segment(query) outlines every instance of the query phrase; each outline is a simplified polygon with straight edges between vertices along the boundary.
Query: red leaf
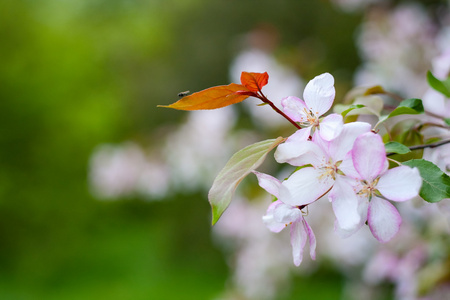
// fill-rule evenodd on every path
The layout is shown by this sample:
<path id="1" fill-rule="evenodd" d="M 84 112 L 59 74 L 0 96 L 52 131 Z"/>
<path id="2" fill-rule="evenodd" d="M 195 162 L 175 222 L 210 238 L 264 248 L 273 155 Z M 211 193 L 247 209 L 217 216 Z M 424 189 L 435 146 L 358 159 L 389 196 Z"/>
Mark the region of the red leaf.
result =
<path id="1" fill-rule="evenodd" d="M 158 107 L 166 107 L 181 110 L 189 110 L 187 111 L 195 110 L 216 109 L 240 102 L 249 97 L 248 90 L 245 86 L 232 83 L 232 84 L 213 87 L 197 92 L 185 97 L 174 103 L 167 106 L 162 105 L 158 105 Z"/>
<path id="2" fill-rule="evenodd" d="M 262 87 L 266 85 L 268 82 L 268 77 L 269 77 L 267 72 L 263 73 L 258 73 L 242 72 L 241 74 L 241 78 L 240 78 L 242 85 L 244 85 L 247 89 L 251 91 L 256 92 L 260 91 Z"/>

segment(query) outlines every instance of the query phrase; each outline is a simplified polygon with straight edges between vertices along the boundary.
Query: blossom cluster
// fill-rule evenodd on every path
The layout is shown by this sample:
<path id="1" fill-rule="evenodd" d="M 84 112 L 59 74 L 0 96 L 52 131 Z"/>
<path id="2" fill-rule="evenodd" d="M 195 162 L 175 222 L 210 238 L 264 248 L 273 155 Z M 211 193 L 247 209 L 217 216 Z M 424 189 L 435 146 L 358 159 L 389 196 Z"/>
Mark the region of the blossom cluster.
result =
<path id="1" fill-rule="evenodd" d="M 423 181 L 418 169 L 402 165 L 389 169 L 389 163 L 381 136 L 374 131 L 371 124 L 364 122 L 343 123 L 342 114 L 331 114 L 321 118 L 331 108 L 335 96 L 334 79 L 331 74 L 325 73 L 316 77 L 306 85 L 303 96 L 304 100 L 291 96 L 282 100 L 283 112 L 303 126 L 276 149 L 275 158 L 278 163 L 287 163 L 298 168 L 288 178 L 282 181 L 267 174 L 254 171 L 258 179 L 259 185 L 269 193 L 276 197 L 276 201 L 271 204 L 263 218 L 264 223 L 272 232 L 279 232 L 289 225 L 294 262 L 298 267 L 303 259 L 303 250 L 308 239 L 311 259 L 315 259 L 316 238 L 306 219 L 308 206 L 322 198 L 327 197 L 331 204 L 335 217 L 335 230 L 342 237 L 348 237 L 356 232 L 367 223 L 373 235 L 378 241 L 385 243 L 392 239 L 399 230 L 402 220 L 398 210 L 390 201 L 403 202 L 418 196 Z"/>

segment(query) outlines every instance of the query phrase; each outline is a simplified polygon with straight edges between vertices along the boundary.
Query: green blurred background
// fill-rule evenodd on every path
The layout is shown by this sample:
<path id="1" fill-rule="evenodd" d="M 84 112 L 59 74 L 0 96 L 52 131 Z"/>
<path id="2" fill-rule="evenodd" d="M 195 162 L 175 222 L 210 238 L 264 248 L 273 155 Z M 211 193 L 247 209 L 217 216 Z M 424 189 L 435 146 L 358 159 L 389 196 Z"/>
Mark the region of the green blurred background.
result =
<path id="1" fill-rule="evenodd" d="M 157 109 L 155 105 L 174 103 L 178 92 L 188 89 L 195 91 L 216 85 L 229 83 L 229 65 L 239 49 L 239 37 L 261 24 L 268 24 L 277 30 L 280 38 L 275 54 L 279 60 L 293 68 L 306 80 L 326 71 L 335 74 L 337 93 L 342 96 L 351 84 L 353 73 L 359 62 L 353 39 L 362 15 L 343 13 L 327 1 L 290 1 L 124 0 L 14 0 L 3 0 L 0 6 L 0 299 L 214 299 L 224 291 L 229 273 L 224 252 L 211 240 L 210 211 L 204 191 L 184 193 L 179 192 L 163 201 L 146 201 L 137 197 L 113 201 L 100 201 L 90 194 L 88 180 L 88 165 L 91 154 L 97 145 L 132 140 L 158 146 L 157 128 L 184 121 L 185 113 L 166 109 Z M 293 299 L 311 292 L 315 299 L 337 299 L 342 290 L 342 277 L 325 267 L 310 278 L 296 277 L 292 292 L 279 299 Z"/>

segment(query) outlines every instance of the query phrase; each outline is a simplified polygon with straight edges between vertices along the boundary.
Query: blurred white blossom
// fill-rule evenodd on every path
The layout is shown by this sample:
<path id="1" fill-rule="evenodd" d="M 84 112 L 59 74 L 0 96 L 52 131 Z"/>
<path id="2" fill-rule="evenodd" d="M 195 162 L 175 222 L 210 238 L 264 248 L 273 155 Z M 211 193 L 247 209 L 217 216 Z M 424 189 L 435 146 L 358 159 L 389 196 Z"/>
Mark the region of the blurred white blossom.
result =
<path id="1" fill-rule="evenodd" d="M 97 147 L 92 155 L 90 163 L 90 173 L 89 175 L 91 187 L 94 194 L 101 199 L 115 199 L 140 194 L 146 197 L 161 198 L 166 194 L 169 186 L 169 175 L 167 167 L 156 158 L 148 157 L 141 148 L 136 144 L 129 141 L 119 145 L 114 145 L 108 144 Z"/>
<path id="2" fill-rule="evenodd" d="M 381 85 L 387 90 L 399 93 L 406 97 L 416 97 L 423 94 L 427 87 L 425 79 L 426 73 L 430 68 L 430 62 L 437 52 L 435 40 L 437 29 L 426 14 L 426 10 L 417 4 L 408 4 L 400 5 L 391 10 L 376 8 L 370 10 L 361 26 L 357 41 L 363 61 L 362 65 L 356 74 L 355 81 L 357 85 Z"/>

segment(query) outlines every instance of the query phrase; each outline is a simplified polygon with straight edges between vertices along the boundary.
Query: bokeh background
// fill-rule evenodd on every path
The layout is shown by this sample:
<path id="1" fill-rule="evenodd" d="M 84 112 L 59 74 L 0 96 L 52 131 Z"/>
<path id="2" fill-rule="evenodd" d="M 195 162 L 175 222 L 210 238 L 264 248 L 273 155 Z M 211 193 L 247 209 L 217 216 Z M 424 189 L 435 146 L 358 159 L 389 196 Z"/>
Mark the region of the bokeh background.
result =
<path id="1" fill-rule="evenodd" d="M 329 72 L 335 76 L 338 103 L 354 84 L 384 84 L 401 95 L 420 97 L 426 86 L 424 74 L 431 66 L 431 61 L 447 44 L 447 1 L 323 1 L 127 0 L 5 0 L 0 2 L 0 299 L 162 299 L 343 299 L 358 298 L 363 289 L 351 281 L 361 283 L 365 255 L 356 262 L 347 264 L 337 256 L 327 254 L 335 245 L 331 242 L 317 246 L 324 249 L 318 262 L 305 261 L 299 269 L 293 267 L 287 236 L 276 237 L 264 227 L 261 217 L 270 200 L 257 186 L 254 178 L 247 178 L 238 191 L 236 203 L 214 229 L 210 224 L 211 218 L 207 192 L 215 176 L 233 153 L 254 141 L 293 133 L 293 129 L 274 113 L 270 115 L 253 100 L 223 110 L 190 113 L 155 107 L 175 102 L 178 93 L 186 90 L 195 91 L 236 81 L 241 71 L 267 71 L 270 77 L 267 93 L 275 102 L 288 95 L 301 96 L 304 84 L 318 74 Z M 395 299 L 395 284 L 387 280 L 377 282 L 367 288 L 374 299 Z M 332 234 L 332 221 L 316 220 L 317 224 L 330 223 L 325 230 Z M 269 161 L 263 168 L 282 172 Z M 341 248 L 344 254 L 353 244 Z"/>

